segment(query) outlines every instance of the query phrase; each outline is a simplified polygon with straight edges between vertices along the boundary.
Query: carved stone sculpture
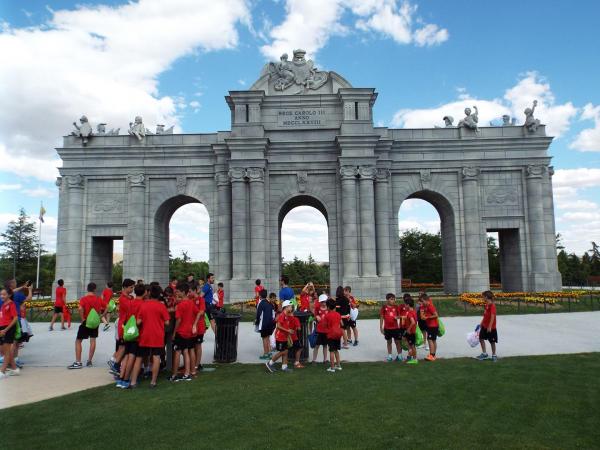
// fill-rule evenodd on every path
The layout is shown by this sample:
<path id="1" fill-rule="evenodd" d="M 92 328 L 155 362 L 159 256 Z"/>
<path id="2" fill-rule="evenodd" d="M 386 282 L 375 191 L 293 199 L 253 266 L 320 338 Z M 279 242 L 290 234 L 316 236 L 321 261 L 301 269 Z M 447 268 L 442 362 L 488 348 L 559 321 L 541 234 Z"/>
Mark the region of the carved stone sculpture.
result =
<path id="1" fill-rule="evenodd" d="M 106 123 L 101 123 L 97 125 L 97 128 L 96 135 L 102 136 L 106 135 Z"/>
<path id="2" fill-rule="evenodd" d="M 71 134 L 82 139 L 82 145 L 86 145 L 89 139 L 93 134 L 91 126 L 88 121 L 87 117 L 84 114 L 80 119 L 80 126 L 75 122 L 73 122 L 75 129 Z"/>
<path id="3" fill-rule="evenodd" d="M 108 133 L 107 131 L 107 135 L 111 136 L 115 136 L 119 135 L 120 129 L 121 128 L 117 128 L 115 129 L 111 129 Z"/>
<path id="4" fill-rule="evenodd" d="M 187 181 L 187 180 L 186 176 L 182 175 L 176 177 L 176 184 L 177 192 L 180 194 L 184 194 L 186 189 Z"/>
<path id="5" fill-rule="evenodd" d="M 142 117 L 140 116 L 136 116 L 135 119 L 134 123 L 130 123 L 130 128 L 128 131 L 129 134 L 137 138 L 140 142 L 145 138 L 146 134 L 146 130 L 144 125 L 142 121 Z"/>
<path id="6" fill-rule="evenodd" d="M 537 105 L 537 100 L 534 100 L 532 108 L 526 108 L 524 111 L 525 117 L 526 115 L 524 126 L 528 132 L 532 133 L 536 132 L 540 125 L 540 121 L 533 116 L 535 109 Z"/>
<path id="7" fill-rule="evenodd" d="M 467 107 L 464 111 L 466 117 L 459 121 L 458 128 L 467 128 L 478 132 L 478 109 L 476 106 L 472 106 L 475 112 L 472 113 L 471 109 Z"/>
<path id="8" fill-rule="evenodd" d="M 298 191 L 303 194 L 306 190 L 308 179 L 308 172 L 306 171 L 301 171 L 297 172 L 297 177 Z"/>
<path id="9" fill-rule="evenodd" d="M 318 71 L 314 65 L 313 61 L 305 59 L 306 51 L 298 49 L 293 51 L 293 57 L 292 62 L 288 61 L 288 54 L 283 54 L 278 63 L 270 63 L 268 67 L 270 79 L 274 80 L 274 89 L 278 91 L 284 91 L 294 85 L 299 86 L 303 88 L 293 93 L 300 93 L 311 89 L 316 90 L 325 84 L 328 79 L 328 72 Z"/>
<path id="10" fill-rule="evenodd" d="M 156 130 L 155 134 L 159 135 L 162 134 L 173 134 L 174 125 L 165 130 L 165 125 L 161 124 L 157 124 L 156 126 Z"/>
<path id="11" fill-rule="evenodd" d="M 505 115 L 502 116 L 502 126 L 511 126 L 511 118 L 510 116 L 505 114 Z"/>
<path id="12" fill-rule="evenodd" d="M 443 119 L 445 126 L 446 127 L 451 127 L 453 126 L 453 122 L 454 120 L 452 116 L 444 116 Z"/>

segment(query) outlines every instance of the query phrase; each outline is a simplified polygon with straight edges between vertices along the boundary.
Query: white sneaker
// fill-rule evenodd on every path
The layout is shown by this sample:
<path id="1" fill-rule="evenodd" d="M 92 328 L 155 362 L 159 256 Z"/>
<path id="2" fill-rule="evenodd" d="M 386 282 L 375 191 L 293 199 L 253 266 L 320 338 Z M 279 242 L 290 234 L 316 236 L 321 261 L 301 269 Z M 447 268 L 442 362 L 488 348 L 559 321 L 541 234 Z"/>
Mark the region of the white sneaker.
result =
<path id="1" fill-rule="evenodd" d="M 326 371 L 331 373 L 335 373 L 336 371 L 336 369 L 335 368 L 329 367 Z"/>
<path id="2" fill-rule="evenodd" d="M 337 365 L 336 367 L 335 365 L 335 370 L 341 371 L 342 369 L 341 365 Z"/>
<path id="3" fill-rule="evenodd" d="M 16 376 L 20 375 L 20 369 L 18 368 L 14 369 L 7 369 L 7 372 L 8 376 Z"/>
<path id="4" fill-rule="evenodd" d="M 7 373 L 0 372 L 0 379 L 8 378 L 9 376 L 9 374 Z"/>

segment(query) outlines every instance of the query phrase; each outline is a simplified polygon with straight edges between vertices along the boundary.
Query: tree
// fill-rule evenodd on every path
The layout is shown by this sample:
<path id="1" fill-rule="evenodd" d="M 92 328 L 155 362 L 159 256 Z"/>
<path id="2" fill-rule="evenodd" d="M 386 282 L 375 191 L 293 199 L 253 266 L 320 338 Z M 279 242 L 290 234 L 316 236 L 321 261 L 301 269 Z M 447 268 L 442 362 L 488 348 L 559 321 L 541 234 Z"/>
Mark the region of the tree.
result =
<path id="1" fill-rule="evenodd" d="M 304 285 L 310 281 L 319 285 L 328 285 L 330 274 L 328 264 L 318 264 L 310 254 L 308 260 L 304 261 L 296 257 L 290 262 L 286 262 L 282 260 L 282 274 L 288 277 L 290 281 L 290 285 Z"/>
<path id="2" fill-rule="evenodd" d="M 405 231 L 401 234 L 400 239 L 402 270 L 402 277 L 410 279 L 414 282 L 420 283 L 424 282 L 439 283 L 443 282 L 442 265 L 442 256 L 441 233 L 434 234 L 414 229 Z"/>
<path id="3" fill-rule="evenodd" d="M 0 244 L 6 251 L 2 254 L 2 258 L 12 262 L 12 273 L 4 275 L 17 278 L 17 280 L 22 281 L 29 279 L 35 280 L 35 274 L 38 246 L 38 241 L 36 225 L 27 215 L 24 208 L 20 208 L 18 219 L 9 222 L 5 232 L 1 234 L 2 240 Z M 33 275 L 31 272 L 33 268 Z"/>

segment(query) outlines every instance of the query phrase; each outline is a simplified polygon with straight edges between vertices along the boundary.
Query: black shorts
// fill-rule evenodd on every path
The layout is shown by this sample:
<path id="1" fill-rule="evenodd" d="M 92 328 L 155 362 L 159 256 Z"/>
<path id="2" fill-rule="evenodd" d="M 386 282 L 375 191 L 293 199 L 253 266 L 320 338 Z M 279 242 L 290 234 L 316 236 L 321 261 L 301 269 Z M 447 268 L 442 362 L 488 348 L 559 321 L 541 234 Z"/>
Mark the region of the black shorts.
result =
<path id="1" fill-rule="evenodd" d="M 125 353 L 128 354 L 137 354 L 138 345 L 138 341 L 131 341 L 125 343 Z"/>
<path id="2" fill-rule="evenodd" d="M 181 336 L 177 333 L 173 341 L 173 350 L 176 351 L 182 351 L 184 350 L 193 348 L 195 345 L 196 338 L 185 338 Z"/>
<path id="3" fill-rule="evenodd" d="M 98 336 L 98 328 L 92 329 L 87 328 L 85 324 L 85 319 L 79 326 L 76 338 L 78 340 L 85 340 L 89 338 L 97 338 Z"/>
<path id="4" fill-rule="evenodd" d="M 268 327 L 264 329 L 262 329 L 260 330 L 260 334 L 261 338 L 270 337 L 273 332 L 273 327 Z"/>
<path id="5" fill-rule="evenodd" d="M 350 319 L 342 319 L 342 324 L 341 328 L 345 330 L 349 328 L 350 326 Z"/>
<path id="6" fill-rule="evenodd" d="M 209 321 L 212 321 L 213 319 L 213 309 L 212 305 L 207 305 L 205 310 L 205 314 Z"/>
<path id="7" fill-rule="evenodd" d="M 298 350 L 303 348 L 303 344 L 298 340 L 294 340 L 293 342 L 292 349 L 294 350 Z"/>
<path id="8" fill-rule="evenodd" d="M 418 319 L 418 323 L 417 321 L 419 327 L 422 332 L 426 332 L 427 330 L 426 320 Z"/>
<path id="9" fill-rule="evenodd" d="M 390 340 L 392 339 L 397 340 L 401 339 L 400 329 L 385 329 L 384 327 L 384 335 L 385 339 L 389 341 Z"/>
<path id="10" fill-rule="evenodd" d="M 439 327 L 428 327 L 427 332 L 427 339 L 432 341 L 436 341 L 437 340 Z"/>
<path id="11" fill-rule="evenodd" d="M 4 336 L 0 337 L 0 345 L 7 344 L 13 344 L 15 339 L 16 328 L 17 327 L 13 325 L 7 332 Z M 0 330 L 2 330 L 6 329 L 6 326 L 1 326 Z"/>
<path id="12" fill-rule="evenodd" d="M 159 347 L 140 347 L 138 346 L 136 353 L 136 357 L 142 357 L 159 356 L 163 353 L 164 349 L 165 348 Z"/>
<path id="13" fill-rule="evenodd" d="M 404 335 L 407 341 L 410 346 L 414 346 L 416 342 L 416 334 L 414 333 L 407 333 Z"/>
<path id="14" fill-rule="evenodd" d="M 276 341 L 276 350 L 279 352 L 283 351 L 288 350 L 288 342 L 286 341 Z"/>
<path id="15" fill-rule="evenodd" d="M 126 345 L 124 340 L 121 338 L 122 339 L 117 339 L 115 342 L 115 352 L 119 350 L 119 347 L 124 346 Z"/>
<path id="16" fill-rule="evenodd" d="M 54 314 L 63 314 L 63 308 L 58 306 L 54 306 Z"/>
<path id="17" fill-rule="evenodd" d="M 335 351 L 339 351 L 341 348 L 341 343 L 340 339 L 327 339 L 328 349 L 331 352 Z"/>
<path id="18" fill-rule="evenodd" d="M 350 328 L 356 328 L 356 321 L 354 320 L 348 320 L 348 324 Z"/>
<path id="19" fill-rule="evenodd" d="M 480 329 L 479 338 L 481 340 L 486 340 L 490 342 L 491 343 L 498 343 L 498 338 L 497 329 L 492 329 L 489 333 L 486 328 L 482 328 Z"/>
<path id="20" fill-rule="evenodd" d="M 204 341 L 204 334 L 200 334 L 193 338 L 195 342 L 195 345 L 200 344 L 202 344 Z"/>
<path id="21" fill-rule="evenodd" d="M 322 345 L 324 346 L 328 344 L 327 333 L 317 332 L 316 346 Z"/>

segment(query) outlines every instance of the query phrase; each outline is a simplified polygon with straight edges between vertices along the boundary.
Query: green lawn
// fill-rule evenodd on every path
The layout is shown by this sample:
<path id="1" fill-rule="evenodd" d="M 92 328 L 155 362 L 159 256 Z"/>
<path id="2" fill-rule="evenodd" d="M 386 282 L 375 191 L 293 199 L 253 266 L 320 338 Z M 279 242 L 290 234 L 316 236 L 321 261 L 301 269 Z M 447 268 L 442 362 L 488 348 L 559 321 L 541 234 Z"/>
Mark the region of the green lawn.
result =
<path id="1" fill-rule="evenodd" d="M 173 384 L 163 381 L 152 391 L 145 382 L 136 390 L 122 391 L 112 387 L 97 388 L 50 400 L 0 411 L 0 441 L 4 448 L 118 448 L 320 448 L 458 448 L 597 448 L 600 440 L 600 389 L 600 354 L 507 358 L 495 363 L 464 359 L 444 360 L 412 367 L 395 363 L 345 364 L 343 372 L 329 374 L 321 367 L 268 375 L 260 365 L 219 366 L 215 372 L 202 374 L 194 382 Z"/>

